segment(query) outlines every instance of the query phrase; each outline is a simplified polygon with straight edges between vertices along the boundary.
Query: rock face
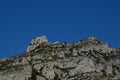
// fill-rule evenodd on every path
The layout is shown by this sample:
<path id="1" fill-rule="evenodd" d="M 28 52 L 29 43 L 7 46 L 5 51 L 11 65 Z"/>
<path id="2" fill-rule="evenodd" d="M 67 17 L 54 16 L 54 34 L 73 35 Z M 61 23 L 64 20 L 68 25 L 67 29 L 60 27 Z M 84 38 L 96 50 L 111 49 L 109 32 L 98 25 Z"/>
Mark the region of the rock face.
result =
<path id="1" fill-rule="evenodd" d="M 0 63 L 0 80 L 120 80 L 120 49 L 113 48 L 108 45 L 107 44 L 100 41 L 93 37 L 91 37 L 87 39 L 73 43 L 54 43 L 56 44 L 48 43 L 46 37 L 38 37 L 40 38 L 33 39 L 30 46 L 28 47 L 27 52 L 11 58 L 1 60 Z"/>
<path id="2" fill-rule="evenodd" d="M 27 49 L 27 52 L 29 52 L 33 50 L 41 44 L 43 43 L 47 43 L 48 41 L 46 36 L 41 36 L 43 37 L 37 37 L 31 41 L 31 42 Z"/>

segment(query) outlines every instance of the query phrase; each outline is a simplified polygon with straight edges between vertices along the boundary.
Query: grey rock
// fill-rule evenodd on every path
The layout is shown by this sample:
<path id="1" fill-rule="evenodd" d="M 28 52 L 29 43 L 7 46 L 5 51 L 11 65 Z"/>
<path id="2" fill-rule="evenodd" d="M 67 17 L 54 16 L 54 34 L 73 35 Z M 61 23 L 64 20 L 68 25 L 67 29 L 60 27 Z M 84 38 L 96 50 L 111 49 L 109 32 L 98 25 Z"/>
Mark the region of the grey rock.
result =
<path id="1" fill-rule="evenodd" d="M 0 60 L 0 80 L 35 80 L 34 77 L 37 80 L 120 80 L 120 49 L 118 48 L 113 48 L 111 47 L 107 44 L 103 42 L 98 40 L 94 37 L 91 37 L 87 39 L 78 42 L 72 43 L 48 43 L 48 41 L 46 37 L 44 35 L 43 37 L 39 37 L 35 39 L 33 39 L 30 46 L 28 46 L 27 52 L 24 53 L 13 57 Z"/>
<path id="2" fill-rule="evenodd" d="M 27 49 L 27 52 L 30 52 L 31 51 L 40 45 L 40 44 L 48 42 L 47 37 L 45 36 L 41 36 L 43 37 L 37 37 L 31 41 L 31 42 Z"/>

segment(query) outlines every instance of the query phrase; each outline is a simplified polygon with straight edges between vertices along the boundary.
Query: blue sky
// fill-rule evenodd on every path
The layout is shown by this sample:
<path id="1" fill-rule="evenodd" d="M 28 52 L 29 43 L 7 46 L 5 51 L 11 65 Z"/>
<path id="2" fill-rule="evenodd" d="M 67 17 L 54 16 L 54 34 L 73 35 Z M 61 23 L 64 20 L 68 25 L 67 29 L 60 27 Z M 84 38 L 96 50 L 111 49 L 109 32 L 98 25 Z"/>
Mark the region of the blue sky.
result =
<path id="1" fill-rule="evenodd" d="M 69 42 L 78 41 L 82 39 L 86 38 L 90 36 L 95 36 L 99 39 L 105 42 L 114 47 L 116 47 L 120 46 L 120 0 L 58 0 L 9 0 L 0 0 L 0 51 L 0 58 L 8 57 L 11 56 L 16 55 L 25 51 L 32 38 L 43 35 L 47 36 L 50 42 L 58 41 L 63 42 Z"/>

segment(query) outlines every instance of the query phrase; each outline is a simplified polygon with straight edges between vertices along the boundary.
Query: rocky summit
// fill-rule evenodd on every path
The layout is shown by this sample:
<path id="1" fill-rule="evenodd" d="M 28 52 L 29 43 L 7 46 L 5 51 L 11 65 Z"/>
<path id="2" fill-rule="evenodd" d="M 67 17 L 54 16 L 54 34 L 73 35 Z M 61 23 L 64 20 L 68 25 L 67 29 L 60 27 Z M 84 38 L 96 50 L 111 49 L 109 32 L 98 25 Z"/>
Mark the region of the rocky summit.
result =
<path id="1" fill-rule="evenodd" d="M 0 80 L 120 80 L 120 49 L 118 48 L 113 48 L 111 47 L 107 44 L 99 40 L 94 37 L 92 37 L 76 42 L 70 43 L 64 42 L 66 43 L 61 43 L 57 42 L 53 43 L 48 42 L 47 38 L 44 36 L 40 37 L 38 37 L 32 40 L 30 44 L 25 52 L 17 56 L 7 58 L 0 60 Z"/>
<path id="2" fill-rule="evenodd" d="M 27 49 L 27 52 L 29 52 L 33 50 L 41 44 L 44 43 L 48 42 L 47 37 L 45 36 L 41 36 L 43 37 L 37 37 L 31 41 L 31 42 Z"/>

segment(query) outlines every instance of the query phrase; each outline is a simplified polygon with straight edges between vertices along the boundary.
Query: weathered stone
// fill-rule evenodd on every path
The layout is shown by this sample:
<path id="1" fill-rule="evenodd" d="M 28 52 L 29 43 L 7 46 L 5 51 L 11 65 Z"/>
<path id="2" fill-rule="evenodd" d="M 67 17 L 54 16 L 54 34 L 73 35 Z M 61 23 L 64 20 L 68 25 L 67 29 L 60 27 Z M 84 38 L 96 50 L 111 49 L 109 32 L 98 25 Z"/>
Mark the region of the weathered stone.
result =
<path id="1" fill-rule="evenodd" d="M 41 36 L 43 37 L 37 37 L 31 41 L 31 42 L 27 49 L 27 52 L 29 52 L 33 50 L 41 44 L 43 43 L 47 43 L 48 41 L 46 36 Z"/>
<path id="2" fill-rule="evenodd" d="M 11 58 L 3 59 L 0 62 L 0 80 L 31 80 L 31 77 L 33 77 L 37 80 L 120 80 L 120 49 L 117 49 L 110 47 L 106 44 L 100 41 L 93 37 L 87 39 L 80 42 L 65 44 L 64 42 L 63 44 L 57 43 L 49 43 L 49 45 L 45 45 L 44 43 L 48 42 L 47 38 L 44 36 L 42 37 L 37 37 L 37 38 L 32 40 L 31 44 L 28 48 L 26 53 Z M 39 46 L 41 46 L 41 48 L 36 48 Z"/>

